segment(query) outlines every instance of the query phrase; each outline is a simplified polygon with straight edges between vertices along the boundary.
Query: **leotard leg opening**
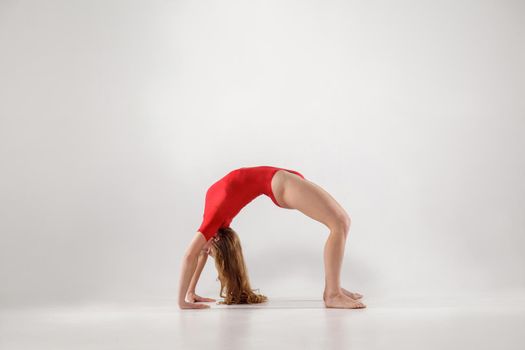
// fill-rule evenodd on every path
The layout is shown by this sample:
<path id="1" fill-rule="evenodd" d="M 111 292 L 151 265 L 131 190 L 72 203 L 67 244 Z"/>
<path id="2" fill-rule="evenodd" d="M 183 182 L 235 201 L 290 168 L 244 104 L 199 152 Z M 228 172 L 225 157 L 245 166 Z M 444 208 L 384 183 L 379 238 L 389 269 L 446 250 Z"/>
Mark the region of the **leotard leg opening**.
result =
<path id="1" fill-rule="evenodd" d="M 293 173 L 299 176 L 304 179 L 306 178 L 299 172 L 294 170 L 279 168 L 275 170 L 270 178 L 269 185 L 268 183 L 269 190 L 268 192 L 271 199 L 277 206 L 283 208 L 277 201 L 271 187 L 271 181 L 273 177 L 278 170 L 285 170 L 289 172 Z"/>

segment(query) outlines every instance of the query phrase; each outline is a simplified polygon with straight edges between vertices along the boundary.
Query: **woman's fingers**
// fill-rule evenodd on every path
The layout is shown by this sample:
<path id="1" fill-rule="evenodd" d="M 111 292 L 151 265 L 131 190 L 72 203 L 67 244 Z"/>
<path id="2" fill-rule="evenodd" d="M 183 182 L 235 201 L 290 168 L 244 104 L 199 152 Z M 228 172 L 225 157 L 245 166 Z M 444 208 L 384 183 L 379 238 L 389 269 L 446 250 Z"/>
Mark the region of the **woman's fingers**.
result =
<path id="1" fill-rule="evenodd" d="M 202 297 L 192 292 L 193 293 L 188 293 L 186 299 L 187 300 L 190 302 L 213 302 L 217 301 L 215 299 L 211 298 Z"/>
<path id="2" fill-rule="evenodd" d="M 193 300 L 197 302 L 212 302 L 216 301 L 215 299 L 203 297 L 200 296 L 195 294 L 193 297 Z"/>
<path id="3" fill-rule="evenodd" d="M 214 302 L 217 300 L 210 298 L 202 297 L 198 296 L 197 298 L 196 296 L 196 301 L 199 302 Z"/>
<path id="4" fill-rule="evenodd" d="M 179 305 L 181 309 L 201 309 L 210 308 L 210 306 L 206 304 L 202 304 L 190 303 L 186 302 L 184 303 Z"/>

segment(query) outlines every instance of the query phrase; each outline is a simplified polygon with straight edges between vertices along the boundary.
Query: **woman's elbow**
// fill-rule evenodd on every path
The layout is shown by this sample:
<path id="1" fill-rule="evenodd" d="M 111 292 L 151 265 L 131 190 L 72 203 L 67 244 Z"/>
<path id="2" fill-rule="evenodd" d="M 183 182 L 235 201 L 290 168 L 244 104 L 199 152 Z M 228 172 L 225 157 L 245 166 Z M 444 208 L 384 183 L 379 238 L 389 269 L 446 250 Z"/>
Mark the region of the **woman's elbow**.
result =
<path id="1" fill-rule="evenodd" d="M 197 233 L 195 237 L 191 243 L 188 246 L 184 254 L 184 260 L 187 261 L 191 261 L 197 259 L 201 251 L 206 244 L 206 242 L 202 234 L 198 233 Z"/>
<path id="2" fill-rule="evenodd" d="M 186 262 L 190 262 L 195 260 L 198 258 L 199 252 L 187 251 L 186 251 L 183 257 L 183 261 Z"/>

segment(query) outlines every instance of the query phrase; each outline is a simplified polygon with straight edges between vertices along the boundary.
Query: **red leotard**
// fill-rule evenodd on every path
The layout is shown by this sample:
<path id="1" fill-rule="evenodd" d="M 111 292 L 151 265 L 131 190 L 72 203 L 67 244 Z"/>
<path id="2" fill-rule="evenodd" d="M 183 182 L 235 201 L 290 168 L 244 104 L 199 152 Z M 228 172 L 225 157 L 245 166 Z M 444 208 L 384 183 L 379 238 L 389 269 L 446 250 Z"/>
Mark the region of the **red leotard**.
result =
<path id="1" fill-rule="evenodd" d="M 258 166 L 254 167 L 244 167 L 233 170 L 211 185 L 206 192 L 203 219 L 198 231 L 202 233 L 207 241 L 213 237 L 221 227 L 229 227 L 232 220 L 239 212 L 239 211 L 255 198 L 263 194 L 268 196 L 277 206 L 281 206 L 277 203 L 271 188 L 271 181 L 274 174 L 279 170 L 285 170 L 298 175 L 304 179 L 303 175 L 296 171 L 288 169 L 270 166 Z"/>

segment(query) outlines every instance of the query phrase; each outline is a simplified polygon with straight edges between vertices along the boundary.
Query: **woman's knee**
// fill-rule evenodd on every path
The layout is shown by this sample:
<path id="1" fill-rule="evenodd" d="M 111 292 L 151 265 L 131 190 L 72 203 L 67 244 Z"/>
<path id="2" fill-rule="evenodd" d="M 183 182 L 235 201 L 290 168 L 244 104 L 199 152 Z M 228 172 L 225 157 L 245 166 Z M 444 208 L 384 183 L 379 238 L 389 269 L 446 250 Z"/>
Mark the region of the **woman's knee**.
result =
<path id="1" fill-rule="evenodd" d="M 343 212 L 344 213 L 339 213 L 334 221 L 334 222 L 330 227 L 331 230 L 335 230 L 343 232 L 343 233 L 346 239 L 347 237 L 350 229 L 351 223 L 351 219 L 349 215 L 347 213 Z"/>

